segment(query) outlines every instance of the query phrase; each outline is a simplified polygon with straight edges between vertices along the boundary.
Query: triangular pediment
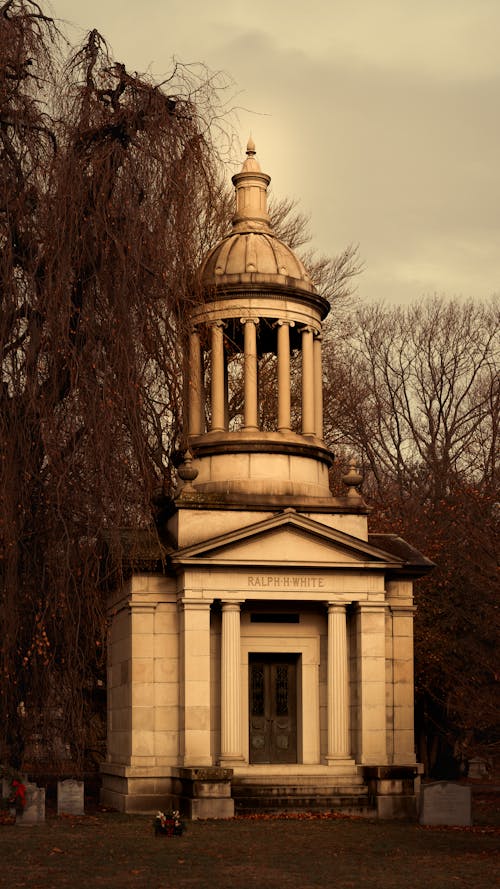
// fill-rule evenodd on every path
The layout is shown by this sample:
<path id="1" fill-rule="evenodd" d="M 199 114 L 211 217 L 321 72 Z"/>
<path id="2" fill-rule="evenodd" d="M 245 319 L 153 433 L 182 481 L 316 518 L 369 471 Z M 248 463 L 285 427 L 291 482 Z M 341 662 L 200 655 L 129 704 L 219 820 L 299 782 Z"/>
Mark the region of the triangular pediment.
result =
<path id="1" fill-rule="evenodd" d="M 303 515 L 288 511 L 274 517 L 210 539 L 198 544 L 178 550 L 172 557 L 173 564 L 197 563 L 253 565 L 314 565 L 356 567 L 367 565 L 380 568 L 399 565 L 404 561 L 373 546 L 366 541 L 337 530 Z"/>

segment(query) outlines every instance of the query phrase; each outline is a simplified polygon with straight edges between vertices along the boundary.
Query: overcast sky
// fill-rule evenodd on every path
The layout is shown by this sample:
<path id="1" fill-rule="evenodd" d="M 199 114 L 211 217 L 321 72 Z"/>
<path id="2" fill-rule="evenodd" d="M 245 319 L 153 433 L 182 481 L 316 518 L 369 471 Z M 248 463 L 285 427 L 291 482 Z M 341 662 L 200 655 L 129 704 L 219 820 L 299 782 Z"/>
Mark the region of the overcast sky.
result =
<path id="1" fill-rule="evenodd" d="M 148 70 L 160 80 L 169 72 L 174 57 L 184 62 L 204 62 L 212 71 L 224 71 L 232 80 L 233 104 L 239 106 L 237 129 L 243 148 L 251 130 L 263 170 L 271 175 L 274 194 L 299 198 L 301 209 L 310 215 L 314 246 L 332 256 L 350 243 L 358 243 L 365 268 L 358 287 L 361 298 L 404 303 L 432 293 L 481 298 L 500 292 L 500 1 L 494 0 L 239 0 L 52 0 L 54 15 L 78 26 L 69 33 L 77 41 L 94 26 L 108 39 L 116 58 L 133 70 Z"/>

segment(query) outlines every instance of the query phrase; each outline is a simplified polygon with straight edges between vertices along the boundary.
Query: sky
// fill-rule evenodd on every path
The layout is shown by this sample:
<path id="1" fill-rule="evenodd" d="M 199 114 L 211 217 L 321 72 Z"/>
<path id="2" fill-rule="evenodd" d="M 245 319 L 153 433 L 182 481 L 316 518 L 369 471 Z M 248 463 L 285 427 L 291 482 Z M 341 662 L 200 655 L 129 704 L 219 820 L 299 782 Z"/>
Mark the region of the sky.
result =
<path id="1" fill-rule="evenodd" d="M 147 71 L 160 81 L 170 74 L 174 58 L 185 63 L 203 63 L 212 72 L 221 72 L 229 84 L 225 102 L 236 110 L 231 120 L 239 139 L 227 177 L 239 167 L 250 132 L 263 170 L 271 175 L 274 195 L 299 199 L 300 210 L 309 216 L 313 247 L 330 257 L 356 243 L 365 269 L 358 280 L 358 294 L 364 300 L 406 304 L 435 294 L 483 300 L 500 291 L 500 3 L 494 0 L 227 0 L 51 0 L 52 13 L 69 24 L 65 30 L 76 43 L 94 26 L 108 41 L 116 58 L 132 70 Z"/>

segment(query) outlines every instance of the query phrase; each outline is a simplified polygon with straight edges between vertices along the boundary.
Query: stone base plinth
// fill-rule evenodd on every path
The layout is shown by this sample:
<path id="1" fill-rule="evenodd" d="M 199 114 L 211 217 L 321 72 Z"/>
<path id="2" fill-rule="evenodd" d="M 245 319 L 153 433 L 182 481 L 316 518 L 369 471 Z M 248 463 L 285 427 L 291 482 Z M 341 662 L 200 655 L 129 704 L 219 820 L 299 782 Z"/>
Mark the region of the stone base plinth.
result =
<path id="1" fill-rule="evenodd" d="M 183 817 L 191 820 L 207 818 L 231 818 L 234 814 L 234 802 L 231 796 L 231 788 L 232 770 L 218 767 L 189 768 L 163 767 L 149 768 L 108 764 L 101 767 L 102 777 L 101 802 L 122 812 L 129 813 L 146 813 L 161 810 L 179 809 Z"/>
<path id="2" fill-rule="evenodd" d="M 420 766 L 417 764 L 405 766 L 368 766 L 363 769 L 363 775 L 366 782 L 372 803 L 376 806 L 377 816 L 380 820 L 401 819 L 417 820 L 418 814 L 418 803 L 420 784 Z"/>

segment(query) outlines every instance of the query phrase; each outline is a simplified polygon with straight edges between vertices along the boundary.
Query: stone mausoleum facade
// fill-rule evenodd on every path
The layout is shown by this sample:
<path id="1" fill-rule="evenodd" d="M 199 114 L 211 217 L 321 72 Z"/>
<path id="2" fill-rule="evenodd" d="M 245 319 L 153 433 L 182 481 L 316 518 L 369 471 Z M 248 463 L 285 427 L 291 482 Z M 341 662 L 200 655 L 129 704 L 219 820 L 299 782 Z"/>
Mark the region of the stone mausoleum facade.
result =
<path id="1" fill-rule="evenodd" d="M 250 140 L 242 170 L 233 177 L 237 200 L 231 233 L 209 252 L 200 270 L 204 297 L 192 315 L 187 381 L 188 449 L 179 471 L 180 485 L 163 530 L 162 564 L 135 571 L 125 585 L 111 596 L 108 684 L 108 754 L 103 769 L 103 801 L 123 811 L 145 811 L 179 805 L 187 817 L 230 817 L 236 811 L 312 808 L 377 811 L 380 817 L 414 814 L 417 776 L 413 725 L 413 580 L 433 565 L 397 535 L 369 533 L 367 507 L 358 489 L 362 478 L 352 464 L 344 477 L 345 496 L 333 496 L 328 485 L 332 455 L 323 443 L 321 329 L 330 305 L 316 290 L 299 258 L 273 233 L 267 211 L 268 174 L 262 173 Z M 271 399 L 259 386 L 258 360 L 267 355 L 276 370 Z M 294 428 L 291 364 L 300 368 L 300 427 Z M 229 419 L 228 403 L 236 385 L 244 397 L 240 423 Z M 262 428 L 262 398 L 275 407 L 274 423 Z"/>

